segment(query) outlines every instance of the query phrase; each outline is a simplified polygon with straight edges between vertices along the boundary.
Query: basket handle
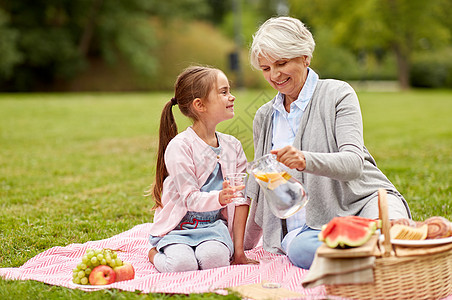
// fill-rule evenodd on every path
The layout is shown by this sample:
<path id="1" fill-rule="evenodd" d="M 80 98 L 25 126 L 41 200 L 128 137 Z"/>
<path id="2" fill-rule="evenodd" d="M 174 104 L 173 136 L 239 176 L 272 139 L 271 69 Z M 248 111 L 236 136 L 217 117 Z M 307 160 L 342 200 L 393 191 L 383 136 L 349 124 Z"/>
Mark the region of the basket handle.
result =
<path id="1" fill-rule="evenodd" d="M 384 236 L 383 246 L 384 250 L 383 257 L 387 257 L 391 256 L 392 248 L 392 247 L 390 239 L 390 223 L 388 215 L 388 211 L 387 198 L 386 200 L 387 193 L 385 189 L 379 189 L 378 192 L 379 213 L 379 217 L 382 223 L 382 227 L 381 229 Z"/>

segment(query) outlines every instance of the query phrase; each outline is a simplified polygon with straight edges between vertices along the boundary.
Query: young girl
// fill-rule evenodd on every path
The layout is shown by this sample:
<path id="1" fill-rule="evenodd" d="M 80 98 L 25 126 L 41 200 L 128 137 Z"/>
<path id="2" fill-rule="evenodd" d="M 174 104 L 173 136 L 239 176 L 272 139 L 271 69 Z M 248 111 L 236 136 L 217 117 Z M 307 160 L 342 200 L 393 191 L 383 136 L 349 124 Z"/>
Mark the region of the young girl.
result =
<path id="1" fill-rule="evenodd" d="M 228 80 L 224 73 L 217 69 L 205 67 L 189 67 L 179 75 L 175 84 L 175 96 L 164 107 L 161 117 L 158 155 L 156 169 L 156 181 L 152 192 L 156 202 L 155 207 L 154 222 L 151 227 L 149 259 L 160 272 L 179 272 L 228 266 L 232 257 L 235 264 L 255 263 L 245 257 L 243 245 L 244 231 L 249 204 L 237 206 L 231 202 L 235 191 L 223 178 L 229 173 L 245 172 L 246 157 L 239 141 L 232 136 L 216 132 L 217 124 L 234 116 L 234 105 L 235 97 L 231 94 Z M 172 110 L 173 105 L 178 105 L 181 113 L 193 120 L 193 125 L 178 134 Z"/>

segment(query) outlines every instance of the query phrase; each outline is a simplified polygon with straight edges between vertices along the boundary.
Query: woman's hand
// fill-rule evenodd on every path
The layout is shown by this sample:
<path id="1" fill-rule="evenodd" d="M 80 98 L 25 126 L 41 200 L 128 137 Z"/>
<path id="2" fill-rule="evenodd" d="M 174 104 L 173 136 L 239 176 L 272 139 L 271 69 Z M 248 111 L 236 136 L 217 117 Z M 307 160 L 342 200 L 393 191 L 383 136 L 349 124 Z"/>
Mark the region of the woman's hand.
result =
<path id="1" fill-rule="evenodd" d="M 259 264 L 259 262 L 255 260 L 251 259 L 247 257 L 246 256 L 244 252 L 238 253 L 236 252 L 234 255 L 233 260 L 230 265 L 250 264 Z"/>
<path id="2" fill-rule="evenodd" d="M 282 163 L 288 167 L 292 169 L 296 169 L 299 171 L 303 171 L 306 167 L 306 160 L 304 155 L 302 151 L 294 147 L 289 145 L 284 147 L 280 149 L 271 150 L 270 154 L 271 153 L 277 155 L 277 160 Z"/>
<path id="3" fill-rule="evenodd" d="M 233 202 L 233 198 L 235 197 L 235 193 L 238 191 L 242 190 L 246 187 L 243 185 L 244 186 L 239 186 L 233 187 L 230 185 L 228 180 L 223 181 L 223 189 L 219 194 L 219 201 L 222 206 L 224 206 Z"/>

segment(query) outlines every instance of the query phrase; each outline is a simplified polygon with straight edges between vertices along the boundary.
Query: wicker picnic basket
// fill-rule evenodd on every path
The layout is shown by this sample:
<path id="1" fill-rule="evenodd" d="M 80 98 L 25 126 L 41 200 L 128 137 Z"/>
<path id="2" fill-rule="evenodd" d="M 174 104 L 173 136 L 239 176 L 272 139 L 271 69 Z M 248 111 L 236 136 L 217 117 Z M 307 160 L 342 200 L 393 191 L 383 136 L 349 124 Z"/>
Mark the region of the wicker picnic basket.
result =
<path id="1" fill-rule="evenodd" d="M 390 239 L 384 239 L 380 248 L 381 252 L 381 256 L 377 256 L 375 260 L 374 271 L 374 283 L 357 284 L 325 285 L 327 294 L 337 296 L 355 299 L 439 299 L 452 295 L 452 249 L 437 253 L 429 254 L 428 248 L 418 248 L 419 255 L 413 256 L 399 257 L 395 255 Z M 390 227 L 385 190 L 379 190 L 379 214 L 382 221 L 382 233 L 388 238 Z"/>

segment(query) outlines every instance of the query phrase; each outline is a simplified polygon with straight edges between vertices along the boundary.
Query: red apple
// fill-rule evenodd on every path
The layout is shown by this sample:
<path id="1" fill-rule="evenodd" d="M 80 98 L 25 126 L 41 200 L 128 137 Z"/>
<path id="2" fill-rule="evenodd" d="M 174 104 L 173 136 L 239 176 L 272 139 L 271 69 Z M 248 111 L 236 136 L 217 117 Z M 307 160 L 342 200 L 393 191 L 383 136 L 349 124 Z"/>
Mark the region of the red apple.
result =
<path id="1" fill-rule="evenodd" d="M 116 282 L 121 281 L 129 280 L 134 279 L 135 272 L 133 267 L 130 263 L 124 262 L 123 261 L 123 265 L 115 267 L 114 270 L 114 271 L 116 274 Z"/>
<path id="2" fill-rule="evenodd" d="M 89 283 L 92 285 L 105 285 L 109 284 L 114 283 L 116 279 L 116 275 L 114 270 L 110 267 L 106 265 L 99 265 L 92 270 L 89 276 Z"/>

